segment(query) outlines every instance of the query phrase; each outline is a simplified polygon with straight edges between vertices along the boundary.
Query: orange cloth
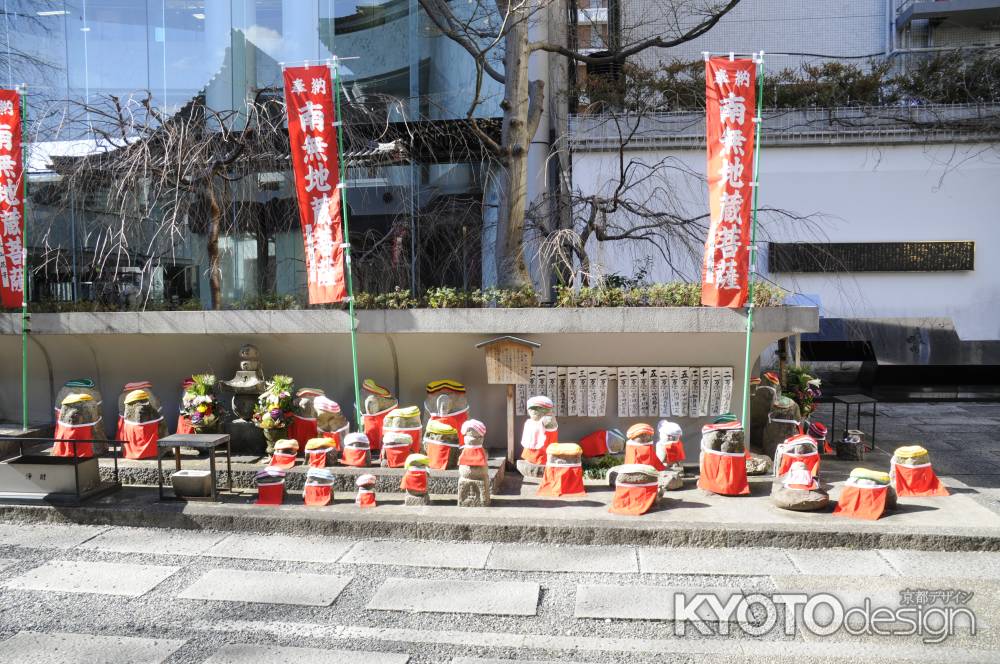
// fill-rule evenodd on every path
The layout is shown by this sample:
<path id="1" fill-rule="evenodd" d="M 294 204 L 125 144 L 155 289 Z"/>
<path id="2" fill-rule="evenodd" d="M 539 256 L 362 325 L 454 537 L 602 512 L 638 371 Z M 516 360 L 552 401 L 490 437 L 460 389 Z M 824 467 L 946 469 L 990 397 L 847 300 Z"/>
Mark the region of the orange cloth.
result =
<path id="1" fill-rule="evenodd" d="M 343 447 L 343 434 L 344 429 L 339 430 L 331 432 L 328 431 L 320 432 L 318 437 L 321 437 L 331 439 L 335 441 L 337 450 L 341 450 Z"/>
<path id="2" fill-rule="evenodd" d="M 194 431 L 190 419 L 185 415 L 182 414 L 178 416 L 176 430 L 175 434 L 192 434 Z"/>
<path id="3" fill-rule="evenodd" d="M 403 428 L 387 427 L 383 427 L 383 434 L 389 431 L 401 433 L 404 433 L 410 436 L 412 442 L 410 449 L 412 453 L 420 453 L 421 446 L 422 432 L 421 427 Z"/>
<path id="4" fill-rule="evenodd" d="M 305 452 L 308 465 L 314 468 L 324 468 L 326 467 L 330 449 L 319 449 L 317 450 L 309 450 Z"/>
<path id="5" fill-rule="evenodd" d="M 686 460 L 686 456 L 684 450 L 683 441 L 679 440 L 665 444 L 665 463 L 671 464 L 680 462 Z"/>
<path id="6" fill-rule="evenodd" d="M 651 510 L 655 505 L 659 489 L 657 482 L 638 484 L 627 484 L 617 480 L 615 490 L 614 499 L 609 511 L 617 514 L 639 516 Z"/>
<path id="7" fill-rule="evenodd" d="M 419 470 L 410 468 L 403 475 L 400 485 L 400 490 L 407 490 L 419 493 L 426 493 L 428 481 L 428 472 L 425 470 Z"/>
<path id="8" fill-rule="evenodd" d="M 340 462 L 345 465 L 357 467 L 364 467 L 368 465 L 365 458 L 369 451 L 365 449 L 351 448 L 345 448 Z"/>
<path id="9" fill-rule="evenodd" d="M 583 456 L 588 457 L 597 457 L 606 455 L 608 453 L 607 442 L 607 430 L 597 430 L 583 437 L 579 442 L 579 444 L 583 451 Z"/>
<path id="10" fill-rule="evenodd" d="M 363 414 L 363 429 L 370 442 L 370 444 L 373 450 L 380 450 L 382 447 L 383 431 L 383 426 L 386 415 L 392 410 L 396 408 L 395 405 L 378 413 L 370 414 Z"/>
<path id="11" fill-rule="evenodd" d="M 459 446 L 437 441 L 425 440 L 426 454 L 430 460 L 428 465 L 432 468 L 438 470 L 443 470 L 447 469 L 451 451 Z"/>
<path id="12" fill-rule="evenodd" d="M 270 461 L 270 465 L 283 470 L 286 470 L 294 466 L 296 462 L 297 455 L 295 454 L 274 451 Z"/>
<path id="13" fill-rule="evenodd" d="M 317 426 L 317 420 L 314 418 L 305 418 L 293 414 L 288 430 L 288 438 L 295 439 L 299 444 L 303 448 L 308 440 L 319 436 Z"/>
<path id="14" fill-rule="evenodd" d="M 581 466 L 546 465 L 542 480 L 537 491 L 537 496 L 552 497 L 571 495 L 585 495 L 586 491 L 583 482 L 583 471 Z"/>
<path id="15" fill-rule="evenodd" d="M 654 443 L 644 444 L 636 443 L 630 440 L 626 443 L 624 464 L 645 464 L 654 467 L 656 470 L 661 471 L 666 469 L 664 465 L 656 455 Z"/>
<path id="16" fill-rule="evenodd" d="M 376 499 L 374 491 L 372 490 L 359 489 L 356 499 L 356 505 L 361 508 L 369 508 L 376 507 Z"/>
<path id="17" fill-rule="evenodd" d="M 430 415 L 428 422 L 433 421 L 438 421 L 449 425 L 457 431 L 461 432 L 461 427 L 463 423 L 469 419 L 468 414 L 468 407 L 463 410 L 443 415 Z M 460 443 L 464 444 L 464 437 L 459 433 L 459 439 Z"/>
<path id="18" fill-rule="evenodd" d="M 522 459 L 537 465 L 545 465 L 547 461 L 547 447 L 552 444 L 558 442 L 558 429 L 552 430 L 546 430 L 540 421 L 528 419 L 525 423 L 522 435 Z"/>
<path id="19" fill-rule="evenodd" d="M 888 491 L 888 486 L 868 487 L 857 486 L 847 483 L 843 488 L 833 513 L 833 515 L 868 520 L 877 520 L 882 516 L 885 510 Z"/>
<path id="20" fill-rule="evenodd" d="M 949 492 L 937 476 L 930 463 L 913 467 L 897 464 L 892 464 L 892 475 L 898 497 L 948 496 Z"/>
<path id="21" fill-rule="evenodd" d="M 131 422 L 123 419 L 122 435 L 120 439 L 124 441 L 124 457 L 130 459 L 143 459 L 156 458 L 159 429 L 159 424 L 162 418 L 147 422 Z"/>
<path id="22" fill-rule="evenodd" d="M 116 430 L 116 435 L 115 439 L 121 441 L 125 441 L 125 420 L 123 415 L 119 415 Z"/>
<path id="23" fill-rule="evenodd" d="M 94 440 L 94 428 L 97 423 L 92 424 L 74 425 L 66 424 L 59 422 L 56 427 L 54 435 L 55 439 L 78 440 Z M 74 444 L 58 441 L 53 444 L 52 456 L 85 458 L 94 456 L 92 442 Z"/>
<path id="24" fill-rule="evenodd" d="M 304 487 L 304 504 L 308 506 L 326 506 L 333 500 L 333 485 L 327 485 L 309 484 L 308 481 Z"/>
<path id="25" fill-rule="evenodd" d="M 721 495 L 749 495 L 750 491 L 746 473 L 746 462 L 744 453 L 724 453 L 711 450 L 702 450 L 700 461 L 700 472 L 698 480 L 698 487 L 704 490 Z"/>
<path id="26" fill-rule="evenodd" d="M 284 481 L 279 483 L 258 485 L 258 498 L 255 504 L 262 505 L 279 505 L 283 503 L 284 489 Z"/>
<path id="27" fill-rule="evenodd" d="M 487 454 L 485 448 L 481 447 L 463 447 L 457 463 L 461 466 L 487 466 Z"/>
<path id="28" fill-rule="evenodd" d="M 799 461 L 804 463 L 812 476 L 819 476 L 820 457 L 819 452 L 800 455 L 788 452 L 783 452 L 779 458 L 779 466 L 776 475 L 779 476 L 786 474 L 793 463 Z"/>
<path id="29" fill-rule="evenodd" d="M 400 468 L 404 466 L 407 456 L 411 453 L 411 449 L 409 445 L 385 445 L 382 450 L 382 455 L 386 462 L 386 466 L 390 468 Z"/>

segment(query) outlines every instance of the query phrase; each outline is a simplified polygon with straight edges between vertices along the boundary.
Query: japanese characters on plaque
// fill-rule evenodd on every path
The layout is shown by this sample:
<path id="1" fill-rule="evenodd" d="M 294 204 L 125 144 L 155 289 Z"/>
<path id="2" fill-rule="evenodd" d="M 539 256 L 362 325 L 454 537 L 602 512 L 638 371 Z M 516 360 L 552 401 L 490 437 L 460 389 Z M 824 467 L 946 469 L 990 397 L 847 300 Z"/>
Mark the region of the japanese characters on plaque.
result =
<path id="1" fill-rule="evenodd" d="M 325 65 L 303 67 L 289 67 L 284 70 L 284 80 L 291 156 L 305 249 L 305 261 L 309 299 L 311 304 L 341 302 L 346 296 L 344 264 L 342 198 L 338 185 L 340 181 L 339 174 L 336 115 L 334 109 L 334 91 L 329 67 Z"/>
<path id="2" fill-rule="evenodd" d="M 731 406 L 733 383 L 733 367 L 569 367 L 533 366 L 528 385 L 517 385 L 515 409 L 517 415 L 526 415 L 526 400 L 532 395 L 543 394 L 554 401 L 557 416 L 605 417 L 610 382 L 616 383 L 617 417 L 708 417 L 728 412 Z"/>
<path id="3" fill-rule="evenodd" d="M 0 302 L 4 308 L 16 308 L 22 305 L 24 289 L 24 272 L 27 260 L 24 238 L 23 162 L 20 94 L 13 90 L 0 90 Z"/>
<path id="4" fill-rule="evenodd" d="M 753 165 L 756 93 L 756 63 L 750 59 L 711 58 L 706 60 L 706 130 L 708 159 L 707 170 L 710 216 L 710 223 L 702 267 L 702 303 L 707 306 L 742 307 L 747 299 L 751 233 L 751 216 L 753 201 Z"/>

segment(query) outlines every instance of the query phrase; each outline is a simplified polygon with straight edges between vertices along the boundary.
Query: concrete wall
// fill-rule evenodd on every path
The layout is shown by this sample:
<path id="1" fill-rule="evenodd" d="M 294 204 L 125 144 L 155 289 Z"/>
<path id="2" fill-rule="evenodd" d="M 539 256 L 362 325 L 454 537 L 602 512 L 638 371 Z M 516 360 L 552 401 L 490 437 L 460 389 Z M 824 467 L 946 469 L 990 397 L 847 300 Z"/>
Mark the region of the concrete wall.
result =
<path id="1" fill-rule="evenodd" d="M 426 381 L 452 377 L 468 384 L 471 415 L 488 424 L 488 446 L 501 450 L 505 445 L 505 386 L 486 384 L 484 354 L 474 344 L 501 334 L 516 334 L 543 344 L 534 357 L 539 365 L 596 365 L 733 366 L 738 375 L 743 370 L 743 312 L 702 308 L 636 309 L 583 309 L 359 311 L 359 363 L 361 374 L 396 389 L 402 404 L 422 404 Z M 70 378 L 91 377 L 102 387 L 105 422 L 114 423 L 118 391 L 126 381 L 151 380 L 168 413 L 177 413 L 181 378 L 193 373 L 212 372 L 226 380 L 237 370 L 236 352 L 243 342 L 258 345 L 266 374 L 285 373 L 294 377 L 297 385 L 321 387 L 348 411 L 353 401 L 348 316 L 338 311 L 221 312 L 153 312 L 142 314 L 41 314 L 34 316 L 29 357 L 30 377 L 29 393 L 31 421 L 50 422 L 54 391 Z M 0 316 L 0 355 L 7 360 L 0 365 L 0 420 L 20 417 L 20 376 L 18 318 L 12 314 Z M 780 336 L 817 330 L 816 310 L 808 306 L 757 310 L 752 350 L 754 357 Z M 608 418 L 562 417 L 561 428 L 569 441 L 598 428 L 628 426 L 636 420 L 619 421 L 614 416 L 615 392 L 609 391 Z M 682 418 L 694 452 L 700 421 Z M 739 404 L 743 393 L 736 381 L 732 404 Z"/>
<path id="2" fill-rule="evenodd" d="M 761 154 L 760 207 L 779 209 L 810 218 L 792 220 L 777 214 L 762 213 L 761 235 L 765 241 L 863 242 L 971 240 L 976 242 L 975 270 L 969 272 L 812 274 L 773 274 L 767 276 L 792 291 L 808 295 L 826 317 L 859 318 L 952 318 L 961 340 L 1000 340 L 1000 245 L 996 227 L 998 195 L 996 185 L 1000 180 L 1000 153 L 993 144 L 954 144 L 850 145 L 811 147 L 765 147 Z M 663 177 L 652 179 L 648 193 L 637 189 L 632 195 L 652 202 L 693 216 L 707 212 L 704 184 L 705 156 L 702 150 L 637 150 L 626 152 L 626 159 L 652 165 L 664 160 L 671 168 L 662 170 Z M 608 191 L 616 186 L 617 156 L 612 152 L 575 151 L 573 164 L 574 186 L 584 193 Z M 619 244 L 591 249 L 605 271 L 631 275 L 634 261 L 650 256 L 655 258 L 651 280 L 675 279 L 678 272 L 665 265 L 649 244 Z M 687 279 L 698 278 L 701 244 L 693 241 L 685 251 L 676 252 L 675 268 Z M 767 256 L 763 250 L 758 266 L 766 274 Z"/>

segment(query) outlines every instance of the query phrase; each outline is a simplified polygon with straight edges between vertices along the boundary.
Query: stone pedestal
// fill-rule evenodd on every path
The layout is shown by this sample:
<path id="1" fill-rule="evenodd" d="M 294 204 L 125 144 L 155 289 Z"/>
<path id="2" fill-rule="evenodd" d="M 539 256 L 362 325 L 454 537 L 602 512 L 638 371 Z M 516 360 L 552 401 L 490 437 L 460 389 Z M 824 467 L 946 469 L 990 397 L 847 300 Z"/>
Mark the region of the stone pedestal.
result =
<path id="1" fill-rule="evenodd" d="M 423 506 L 430 505 L 430 499 L 429 494 L 425 492 L 421 493 L 417 493 L 406 489 L 404 505 L 407 506 Z"/>
<path id="2" fill-rule="evenodd" d="M 750 413 L 749 440 L 750 450 L 759 451 L 763 449 L 763 433 L 768 421 L 768 414 L 775 399 L 775 391 L 772 387 L 758 386 L 750 396 Z"/>
<path id="3" fill-rule="evenodd" d="M 830 499 L 826 492 L 819 489 L 810 490 L 787 488 L 777 481 L 772 487 L 771 497 L 774 504 L 779 508 L 794 511 L 815 511 L 825 509 L 828 505 Z"/>
<path id="4" fill-rule="evenodd" d="M 231 447 L 233 455 L 261 456 L 265 454 L 267 444 L 261 430 L 250 422 L 240 419 L 224 422 L 223 431 L 231 436 Z"/>
<path id="5" fill-rule="evenodd" d="M 491 500 L 488 470 L 485 466 L 459 466 L 458 507 L 483 507 L 490 506 Z"/>
<path id="6" fill-rule="evenodd" d="M 797 423 L 801 418 L 799 407 L 795 402 L 783 396 L 772 405 L 768 422 L 763 431 L 763 453 L 769 457 L 774 457 L 778 445 L 782 443 L 788 438 L 799 433 L 799 429 Z M 786 420 L 780 422 L 774 420 Z"/>
<path id="7" fill-rule="evenodd" d="M 750 457 L 746 459 L 747 476 L 759 476 L 766 475 L 773 472 L 773 464 L 772 459 L 764 455 L 751 453 Z"/>
<path id="8" fill-rule="evenodd" d="M 542 478 L 544 475 L 545 466 L 531 463 L 522 459 L 516 460 L 516 467 L 518 471 L 523 477 L 538 478 Z"/>
<path id="9" fill-rule="evenodd" d="M 661 492 L 679 490 L 683 488 L 683 480 L 682 475 L 673 470 L 666 470 L 660 472 L 658 476 L 659 488 Z"/>

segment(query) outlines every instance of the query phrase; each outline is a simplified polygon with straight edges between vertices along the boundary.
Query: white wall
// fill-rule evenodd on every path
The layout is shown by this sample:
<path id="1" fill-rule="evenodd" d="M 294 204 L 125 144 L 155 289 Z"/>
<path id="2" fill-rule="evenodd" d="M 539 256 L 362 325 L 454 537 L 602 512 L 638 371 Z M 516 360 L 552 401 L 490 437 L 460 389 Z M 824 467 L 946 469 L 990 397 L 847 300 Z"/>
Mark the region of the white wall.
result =
<path id="1" fill-rule="evenodd" d="M 774 215 L 764 215 L 764 239 L 786 241 L 851 242 L 971 240 L 977 242 L 974 272 L 821 274 L 777 274 L 770 277 L 793 292 L 819 295 L 821 316 L 857 318 L 878 317 L 951 317 L 962 340 L 1000 340 L 1000 231 L 997 207 L 1000 202 L 1000 150 L 989 144 L 881 146 L 764 147 L 761 158 L 761 205 L 814 217 L 793 222 Z M 698 150 L 635 150 L 625 156 L 650 165 L 666 158 L 691 170 L 687 177 L 675 170 L 649 184 L 663 189 L 657 195 L 659 206 L 678 205 L 689 214 L 705 213 L 705 152 Z M 607 191 L 616 184 L 615 154 L 608 152 L 574 152 L 574 185 L 583 192 Z M 650 246 L 635 244 L 593 250 L 601 259 L 604 271 L 632 275 L 633 259 L 656 255 Z M 662 280 L 677 277 L 658 259 L 653 279 Z M 681 275 L 689 279 L 697 273 L 697 256 Z M 766 271 L 766 252 L 757 264 Z"/>

